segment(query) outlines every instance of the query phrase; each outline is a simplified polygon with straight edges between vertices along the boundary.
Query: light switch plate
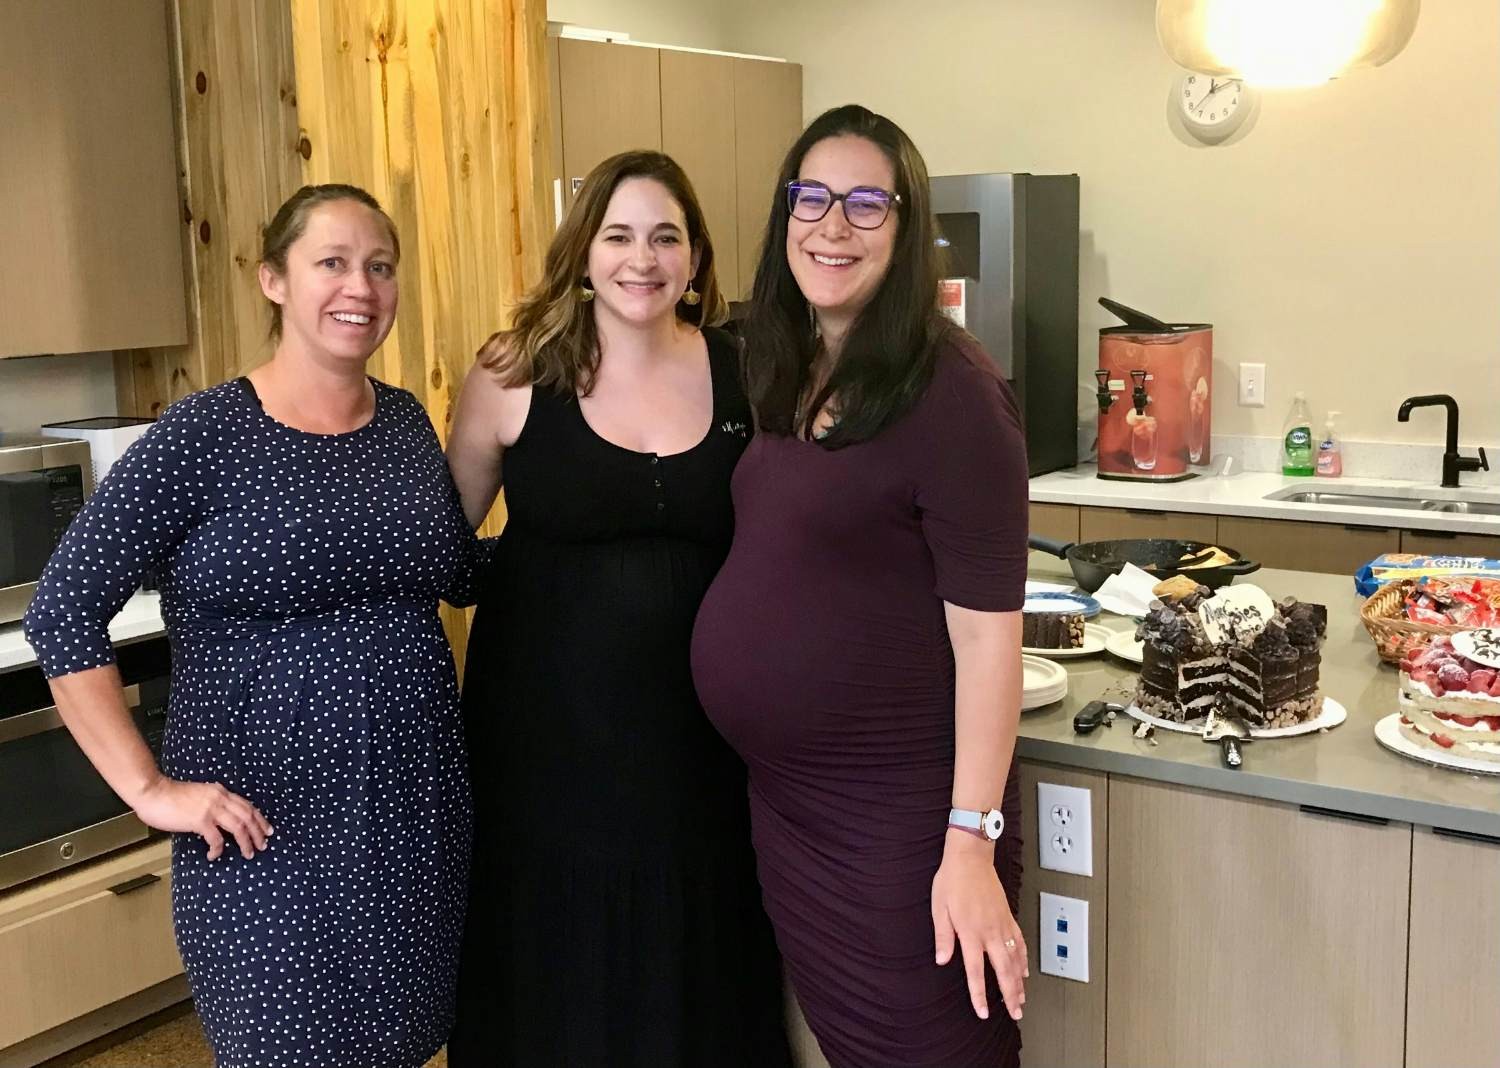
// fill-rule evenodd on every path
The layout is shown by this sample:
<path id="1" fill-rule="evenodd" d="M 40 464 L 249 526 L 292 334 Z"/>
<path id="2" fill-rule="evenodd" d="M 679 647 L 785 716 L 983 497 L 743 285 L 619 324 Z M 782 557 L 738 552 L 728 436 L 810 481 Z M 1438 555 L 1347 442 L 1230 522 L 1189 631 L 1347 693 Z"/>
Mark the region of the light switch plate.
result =
<path id="1" fill-rule="evenodd" d="M 1039 896 L 1039 936 L 1041 944 L 1037 949 L 1041 972 L 1085 983 L 1089 981 L 1088 901 L 1041 892 Z"/>
<path id="2" fill-rule="evenodd" d="M 1092 848 L 1091 790 L 1039 782 L 1037 789 L 1038 849 L 1040 868 L 1092 877 Z"/>
<path id="3" fill-rule="evenodd" d="M 1266 403 L 1266 365 L 1262 363 L 1239 363 L 1239 393 L 1238 402 L 1240 406 L 1253 407 L 1264 407 Z"/>

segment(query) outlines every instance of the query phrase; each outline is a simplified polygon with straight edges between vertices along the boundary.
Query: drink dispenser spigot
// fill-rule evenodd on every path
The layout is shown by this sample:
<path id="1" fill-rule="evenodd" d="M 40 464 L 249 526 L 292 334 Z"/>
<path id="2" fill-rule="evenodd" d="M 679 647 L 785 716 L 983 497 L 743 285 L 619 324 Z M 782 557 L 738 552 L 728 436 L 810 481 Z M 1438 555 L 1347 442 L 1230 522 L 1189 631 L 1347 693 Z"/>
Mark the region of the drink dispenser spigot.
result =
<path id="1" fill-rule="evenodd" d="M 1134 384 L 1132 392 L 1132 403 L 1137 415 L 1144 415 L 1146 405 L 1150 402 L 1150 398 L 1146 391 L 1144 384 L 1147 374 L 1146 370 L 1141 369 L 1129 371 Z"/>
<path id="2" fill-rule="evenodd" d="M 1100 368 L 1094 372 L 1098 385 L 1096 392 L 1099 408 L 1101 414 L 1109 411 L 1114 401 L 1114 396 L 1109 388 L 1109 373 L 1107 369 Z"/>

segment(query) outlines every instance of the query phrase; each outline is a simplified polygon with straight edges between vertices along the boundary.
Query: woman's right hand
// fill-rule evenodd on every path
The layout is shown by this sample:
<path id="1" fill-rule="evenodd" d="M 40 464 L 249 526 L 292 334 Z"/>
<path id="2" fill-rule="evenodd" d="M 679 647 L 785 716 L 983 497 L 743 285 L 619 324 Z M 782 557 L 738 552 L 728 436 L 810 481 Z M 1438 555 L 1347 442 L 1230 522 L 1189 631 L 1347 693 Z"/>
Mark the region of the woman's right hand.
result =
<path id="1" fill-rule="evenodd" d="M 175 780 L 162 775 L 143 790 L 132 806 L 137 816 L 150 827 L 169 832 L 198 834 L 208 843 L 208 860 L 217 860 L 225 848 L 225 832 L 233 836 L 245 858 L 250 859 L 260 850 L 265 850 L 273 828 L 255 806 L 218 783 L 203 783 Z"/>

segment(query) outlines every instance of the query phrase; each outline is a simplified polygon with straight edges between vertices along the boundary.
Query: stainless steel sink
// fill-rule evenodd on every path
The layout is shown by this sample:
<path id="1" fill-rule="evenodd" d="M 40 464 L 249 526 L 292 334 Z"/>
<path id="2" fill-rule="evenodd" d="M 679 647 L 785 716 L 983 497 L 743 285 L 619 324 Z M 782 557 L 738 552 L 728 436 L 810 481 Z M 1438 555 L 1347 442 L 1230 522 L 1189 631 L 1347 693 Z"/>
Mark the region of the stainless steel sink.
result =
<path id="1" fill-rule="evenodd" d="M 1362 492 L 1358 490 L 1330 491 L 1293 487 L 1267 495 L 1264 499 L 1270 500 L 1337 507 L 1385 508 L 1434 513 L 1500 516 L 1500 500 L 1451 499 L 1419 496 L 1403 496 L 1388 492 Z"/>

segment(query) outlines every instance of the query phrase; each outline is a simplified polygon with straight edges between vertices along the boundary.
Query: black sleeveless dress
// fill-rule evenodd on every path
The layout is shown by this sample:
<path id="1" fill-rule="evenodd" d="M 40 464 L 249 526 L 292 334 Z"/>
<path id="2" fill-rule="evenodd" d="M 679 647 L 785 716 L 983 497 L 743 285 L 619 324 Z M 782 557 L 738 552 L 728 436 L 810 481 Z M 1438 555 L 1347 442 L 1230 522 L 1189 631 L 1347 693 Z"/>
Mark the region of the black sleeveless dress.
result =
<path id="1" fill-rule="evenodd" d="M 708 434 L 687 452 L 665 456 L 629 451 L 594 434 L 574 397 L 536 388 L 521 436 L 503 459 L 508 520 L 472 627 L 463 700 L 476 810 L 474 863 L 450 1065 L 609 1068 L 773 1068 L 790 1063 L 782 1014 L 780 962 L 763 908 L 750 839 L 744 765 L 707 720 L 694 690 L 689 664 L 690 638 L 699 603 L 726 555 L 734 531 L 729 479 L 752 431 L 732 337 L 707 330 L 715 409 Z"/>

